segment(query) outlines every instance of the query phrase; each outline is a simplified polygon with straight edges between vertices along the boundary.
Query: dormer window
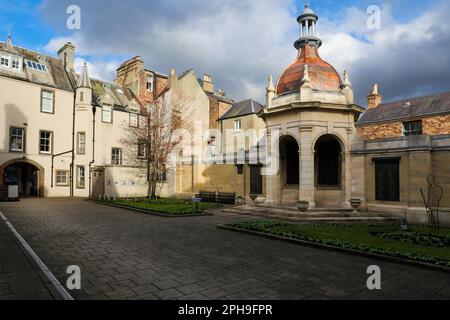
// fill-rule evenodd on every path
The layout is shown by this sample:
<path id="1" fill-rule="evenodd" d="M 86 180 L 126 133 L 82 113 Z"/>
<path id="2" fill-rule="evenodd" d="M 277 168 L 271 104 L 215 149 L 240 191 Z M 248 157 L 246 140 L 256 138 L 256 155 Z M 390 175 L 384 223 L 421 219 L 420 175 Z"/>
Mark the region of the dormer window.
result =
<path id="1" fill-rule="evenodd" d="M 0 61 L 0 65 L 4 67 L 9 67 L 9 61 L 10 61 L 8 56 L 1 56 Z"/>
<path id="2" fill-rule="evenodd" d="M 0 52 L 0 68 L 7 69 L 14 71 L 21 71 L 22 69 L 22 57 L 12 54 L 6 53 L 8 52 Z"/>
<path id="3" fill-rule="evenodd" d="M 11 67 L 16 70 L 20 70 L 20 68 L 21 62 L 19 58 L 13 58 L 11 62 Z"/>

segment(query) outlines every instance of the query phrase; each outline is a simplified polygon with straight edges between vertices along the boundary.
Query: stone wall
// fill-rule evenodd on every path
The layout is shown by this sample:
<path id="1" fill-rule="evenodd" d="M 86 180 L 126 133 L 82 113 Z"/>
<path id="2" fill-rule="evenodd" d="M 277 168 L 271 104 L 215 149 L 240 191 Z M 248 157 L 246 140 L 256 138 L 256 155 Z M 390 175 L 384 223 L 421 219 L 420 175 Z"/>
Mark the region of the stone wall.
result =
<path id="1" fill-rule="evenodd" d="M 432 174 L 444 190 L 444 195 L 441 201 L 441 220 L 443 224 L 450 225 L 450 172 L 449 168 L 450 158 L 450 135 L 433 136 L 422 135 L 416 136 L 364 141 L 363 145 L 354 145 L 352 153 L 352 166 L 359 169 L 352 176 L 352 198 L 359 198 L 365 202 L 365 206 L 369 211 L 390 213 L 407 219 L 410 223 L 421 224 L 427 224 L 427 217 L 420 189 L 427 190 L 427 178 Z M 375 200 L 375 165 L 372 159 L 381 157 L 400 157 L 400 201 L 391 202 Z"/>
<path id="2" fill-rule="evenodd" d="M 236 193 L 237 198 L 238 196 L 248 197 L 250 193 L 250 168 L 248 165 L 244 165 L 243 174 L 239 174 L 236 165 L 228 164 L 198 164 L 192 165 L 185 164 L 177 166 L 177 175 L 176 179 L 177 183 L 177 195 L 180 197 L 189 197 L 201 191 Z M 265 177 L 263 177 L 263 194 L 265 194 Z"/>

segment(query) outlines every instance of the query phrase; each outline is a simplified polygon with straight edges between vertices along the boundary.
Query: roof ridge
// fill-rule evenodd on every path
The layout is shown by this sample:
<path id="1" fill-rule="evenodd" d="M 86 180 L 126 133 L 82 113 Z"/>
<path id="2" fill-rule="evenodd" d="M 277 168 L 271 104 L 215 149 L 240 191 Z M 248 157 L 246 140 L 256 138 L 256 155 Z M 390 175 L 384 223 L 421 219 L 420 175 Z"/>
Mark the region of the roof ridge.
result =
<path id="1" fill-rule="evenodd" d="M 434 97 L 445 94 L 450 94 L 450 90 L 445 92 L 438 93 L 426 95 L 413 97 L 411 98 L 403 98 L 398 100 L 388 101 L 390 102 L 381 103 L 380 106 L 396 103 L 405 102 L 426 98 Z"/>

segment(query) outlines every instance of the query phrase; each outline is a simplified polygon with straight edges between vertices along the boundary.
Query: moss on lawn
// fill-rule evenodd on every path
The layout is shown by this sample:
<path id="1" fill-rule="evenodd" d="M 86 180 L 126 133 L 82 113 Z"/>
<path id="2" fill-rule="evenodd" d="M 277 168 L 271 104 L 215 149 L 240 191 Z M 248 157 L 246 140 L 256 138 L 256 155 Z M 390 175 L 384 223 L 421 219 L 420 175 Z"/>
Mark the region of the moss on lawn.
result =
<path id="1" fill-rule="evenodd" d="M 260 220 L 236 223 L 228 226 L 241 229 L 254 231 L 327 245 L 366 252 L 405 258 L 413 260 L 431 263 L 450 267 L 450 247 L 435 247 L 403 242 L 380 237 L 378 234 L 383 233 L 399 232 L 399 227 L 390 226 L 348 225 L 311 225 L 293 224 L 275 221 Z M 414 227 L 412 232 L 423 233 L 427 233 L 429 228 L 423 227 Z M 450 236 L 450 229 L 442 229 L 441 234 L 445 236 Z"/>
<path id="2" fill-rule="evenodd" d="M 127 201 L 124 199 L 116 199 L 118 200 L 104 201 L 104 202 L 108 203 L 137 209 L 144 210 L 151 212 L 172 215 L 185 215 L 200 214 L 206 210 L 217 207 L 217 204 L 203 203 L 199 203 L 198 206 L 199 211 L 196 211 L 196 204 L 191 202 L 177 199 L 143 200 L 145 201 Z"/>

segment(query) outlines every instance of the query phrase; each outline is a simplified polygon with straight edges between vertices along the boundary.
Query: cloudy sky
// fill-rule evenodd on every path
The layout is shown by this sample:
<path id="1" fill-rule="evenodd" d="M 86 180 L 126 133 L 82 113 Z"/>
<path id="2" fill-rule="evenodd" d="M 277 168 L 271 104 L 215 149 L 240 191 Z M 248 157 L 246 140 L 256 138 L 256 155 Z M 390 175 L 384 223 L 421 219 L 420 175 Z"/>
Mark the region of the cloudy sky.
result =
<path id="1" fill-rule="evenodd" d="M 216 86 L 237 100 L 251 97 L 263 102 L 267 76 L 272 73 L 276 78 L 297 55 L 293 44 L 300 34 L 296 18 L 306 2 L 299 0 L 120 0 L 27 0 L 0 0 L 0 38 L 6 38 L 8 31 L 12 32 L 14 44 L 53 54 L 67 41 L 71 41 L 77 46 L 77 67 L 85 61 L 89 62 L 92 76 L 113 81 L 116 69 L 121 62 L 136 55 L 143 56 L 147 68 L 167 74 L 173 66 L 178 73 L 193 68 L 199 77 L 204 73 L 212 74 Z M 308 1 L 319 16 L 318 35 L 325 41 L 320 51 L 322 58 L 333 64 L 340 72 L 349 71 L 358 102 L 363 105 L 373 83 L 378 83 L 385 101 L 450 90 L 450 0 L 340 0 L 316 0 Z M 66 26 L 68 5 L 77 4 L 81 9 L 81 30 L 68 30 Z M 378 5 L 381 10 L 380 28 L 368 28 L 367 22 L 371 17 L 367 12 L 369 5 Z"/>

